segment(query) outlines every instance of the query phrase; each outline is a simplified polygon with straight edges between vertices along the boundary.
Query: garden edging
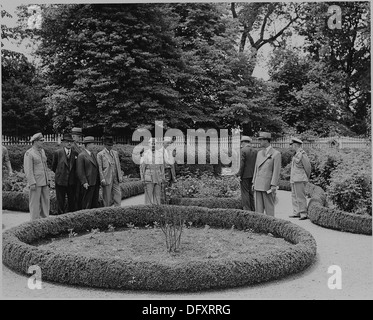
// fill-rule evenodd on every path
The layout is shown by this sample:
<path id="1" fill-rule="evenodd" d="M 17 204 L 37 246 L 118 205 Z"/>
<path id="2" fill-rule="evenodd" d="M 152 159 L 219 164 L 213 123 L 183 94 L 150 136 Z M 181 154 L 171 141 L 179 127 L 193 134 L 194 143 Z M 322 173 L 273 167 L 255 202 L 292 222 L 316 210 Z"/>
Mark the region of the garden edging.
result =
<path id="1" fill-rule="evenodd" d="M 94 228 L 105 229 L 110 224 L 117 228 L 124 227 L 129 223 L 141 227 L 158 220 L 163 206 L 151 206 L 140 205 L 125 207 L 92 209 L 75 212 L 51 218 L 36 220 L 3 232 L 3 261 L 9 268 L 25 274 L 31 265 L 38 265 L 41 269 L 44 280 L 73 285 L 135 290 L 176 291 L 193 291 L 241 286 L 277 279 L 303 270 L 313 263 L 316 253 L 316 241 L 309 232 L 291 222 L 240 210 L 214 209 L 199 207 L 178 207 L 177 211 L 185 214 L 186 221 L 191 221 L 195 227 L 201 227 L 206 224 L 219 228 L 230 228 L 233 224 L 239 230 L 251 229 L 256 232 L 271 233 L 276 237 L 281 237 L 294 244 L 289 248 L 274 249 L 264 254 L 259 251 L 256 255 L 243 256 L 242 260 L 231 261 L 226 259 L 193 261 L 172 265 L 161 262 L 144 262 L 123 260 L 115 258 L 107 259 L 88 257 L 66 253 L 57 253 L 51 250 L 41 249 L 31 244 L 39 239 L 54 236 L 73 228 L 78 233 Z"/>

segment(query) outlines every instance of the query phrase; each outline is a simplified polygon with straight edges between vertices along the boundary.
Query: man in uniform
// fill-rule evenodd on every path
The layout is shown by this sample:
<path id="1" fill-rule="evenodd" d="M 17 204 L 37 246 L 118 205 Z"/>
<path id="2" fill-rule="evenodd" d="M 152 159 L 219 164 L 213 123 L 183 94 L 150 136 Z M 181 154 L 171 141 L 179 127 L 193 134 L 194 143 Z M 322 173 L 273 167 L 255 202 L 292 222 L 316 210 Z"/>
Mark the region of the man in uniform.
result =
<path id="1" fill-rule="evenodd" d="M 255 200 L 255 206 L 256 212 L 262 213 L 266 212 L 267 215 L 274 216 L 275 212 L 275 208 L 276 192 L 278 187 L 278 183 L 280 175 L 281 165 L 281 153 L 273 148 L 270 143 L 271 141 L 271 134 L 267 132 L 259 132 L 259 139 L 261 143 L 262 150 L 258 152 L 255 165 L 253 180 L 253 188 L 255 192 L 254 198 Z"/>
<path id="2" fill-rule="evenodd" d="M 251 148 L 250 144 L 252 140 L 249 136 L 242 136 L 241 141 L 241 147 L 240 168 L 239 172 L 235 175 L 240 179 L 241 193 L 241 198 L 242 206 L 244 210 L 255 211 L 254 198 L 254 194 L 252 186 L 255 164 L 257 155 L 257 151 Z"/>
<path id="3" fill-rule="evenodd" d="M 292 138 L 290 144 L 296 153 L 292 159 L 291 167 L 290 180 L 291 189 L 292 193 L 292 197 L 293 215 L 289 216 L 291 218 L 300 218 L 301 221 L 307 219 L 307 203 L 305 191 L 305 187 L 309 179 L 311 172 L 311 165 L 308 157 L 306 153 L 302 148 L 303 143 L 300 139 L 296 138 Z"/>
<path id="4" fill-rule="evenodd" d="M 32 136 L 30 142 L 34 145 L 28 150 L 27 150 L 24 156 L 24 171 L 26 175 L 28 185 L 30 189 L 29 194 L 29 208 L 32 221 L 41 218 L 49 217 L 50 203 L 50 193 L 49 191 L 50 179 L 47 168 L 47 159 L 45 152 L 42 148 L 44 139 L 42 133 L 37 133 Z"/>
<path id="5" fill-rule="evenodd" d="M 56 195 L 58 207 L 58 214 L 62 214 L 66 212 L 65 208 L 66 196 L 67 194 L 68 204 L 68 212 L 72 212 L 76 210 L 76 202 L 75 198 L 77 181 L 76 174 L 76 162 L 78 155 L 78 153 L 72 149 L 73 138 L 72 138 L 71 134 L 64 134 L 62 141 L 62 148 L 55 151 L 53 155 L 52 170 L 55 174 L 55 183 Z"/>
<path id="6" fill-rule="evenodd" d="M 71 135 L 74 141 L 73 142 L 71 147 L 73 151 L 79 154 L 84 150 L 84 147 L 82 143 L 82 128 L 77 127 L 73 127 L 71 131 Z M 83 192 L 82 187 L 79 182 L 77 183 L 76 184 L 75 196 L 76 206 L 75 205 L 77 211 L 78 210 L 82 209 L 81 205 L 82 203 L 82 198 Z M 79 180 L 77 176 L 76 174 L 76 179 Z"/>
<path id="7" fill-rule="evenodd" d="M 99 170 L 96 154 L 93 152 L 95 144 L 94 137 L 88 136 L 83 139 L 84 149 L 78 156 L 77 161 L 77 172 L 83 192 L 82 193 L 82 201 L 81 208 L 84 209 L 97 208 L 98 206 L 100 181 Z"/>
<path id="8" fill-rule="evenodd" d="M 114 201 L 114 206 L 121 206 L 121 191 L 120 184 L 122 181 L 122 173 L 119 159 L 118 152 L 112 149 L 113 145 L 113 137 L 104 137 L 104 149 L 97 154 L 97 159 L 99 167 L 100 178 L 102 189 L 103 199 L 105 207 L 111 206 Z"/>

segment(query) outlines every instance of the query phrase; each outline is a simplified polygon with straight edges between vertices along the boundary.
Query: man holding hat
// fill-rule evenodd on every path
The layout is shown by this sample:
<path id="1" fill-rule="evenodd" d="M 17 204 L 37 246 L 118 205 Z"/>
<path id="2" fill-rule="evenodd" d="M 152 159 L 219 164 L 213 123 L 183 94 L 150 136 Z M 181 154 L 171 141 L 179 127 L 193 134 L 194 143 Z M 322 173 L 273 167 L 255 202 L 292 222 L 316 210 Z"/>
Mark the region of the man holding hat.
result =
<path id="1" fill-rule="evenodd" d="M 53 155 L 52 170 L 55 174 L 55 183 L 56 195 L 58 207 L 58 214 L 62 214 L 66 212 L 65 208 L 66 196 L 67 194 L 68 204 L 68 212 L 72 212 L 76 210 L 76 201 L 75 197 L 76 193 L 76 186 L 78 183 L 76 175 L 76 162 L 78 155 L 76 151 L 72 149 L 72 145 L 74 141 L 71 134 L 64 134 L 62 140 L 62 148 L 55 151 Z"/>
<path id="2" fill-rule="evenodd" d="M 42 133 L 36 133 L 31 138 L 32 147 L 25 152 L 24 159 L 24 171 L 26 175 L 28 185 L 30 189 L 29 194 L 29 208 L 32 221 L 41 218 L 45 218 L 49 216 L 50 204 L 50 192 L 49 194 L 50 178 L 47 166 L 47 159 L 45 152 L 42 148 L 44 139 Z"/>
<path id="3" fill-rule="evenodd" d="M 302 141 L 297 138 L 292 138 L 290 144 L 295 151 L 296 152 L 292 159 L 291 168 L 290 178 L 290 182 L 292 193 L 292 198 L 293 214 L 290 218 L 300 218 L 301 221 L 307 219 L 307 203 L 305 191 L 305 187 L 309 179 L 311 172 L 311 165 L 308 157 L 306 153 L 302 148 Z"/>
<path id="4" fill-rule="evenodd" d="M 240 167 L 239 172 L 235 175 L 240 179 L 241 193 L 241 198 L 242 206 L 244 210 L 255 211 L 254 198 L 254 194 L 252 186 L 255 164 L 257 155 L 257 151 L 251 148 L 250 144 L 252 140 L 249 136 L 242 136 L 241 141 L 241 146 Z"/>
<path id="5" fill-rule="evenodd" d="M 104 149 L 98 153 L 97 158 L 99 169 L 100 178 L 102 189 L 104 205 L 106 207 L 111 206 L 114 201 L 114 206 L 121 206 L 121 191 L 120 184 L 122 181 L 122 172 L 119 159 L 118 152 L 112 149 L 113 145 L 113 138 L 110 136 L 104 138 Z"/>
<path id="6" fill-rule="evenodd" d="M 77 161 L 77 173 L 80 183 L 82 187 L 82 197 L 81 208 L 83 209 L 98 208 L 99 193 L 100 179 L 99 172 L 99 168 L 97 160 L 96 155 L 93 151 L 94 150 L 95 142 L 94 137 L 88 136 L 83 139 L 84 149 L 78 156 Z"/>
<path id="7" fill-rule="evenodd" d="M 258 152 L 254 170 L 253 183 L 253 188 L 255 192 L 254 199 L 255 197 L 255 207 L 257 212 L 262 213 L 266 212 L 267 215 L 274 216 L 275 212 L 275 204 L 277 187 L 280 175 L 281 165 L 281 154 L 271 146 L 271 134 L 267 132 L 260 132 L 258 138 L 261 144 L 262 150 Z"/>

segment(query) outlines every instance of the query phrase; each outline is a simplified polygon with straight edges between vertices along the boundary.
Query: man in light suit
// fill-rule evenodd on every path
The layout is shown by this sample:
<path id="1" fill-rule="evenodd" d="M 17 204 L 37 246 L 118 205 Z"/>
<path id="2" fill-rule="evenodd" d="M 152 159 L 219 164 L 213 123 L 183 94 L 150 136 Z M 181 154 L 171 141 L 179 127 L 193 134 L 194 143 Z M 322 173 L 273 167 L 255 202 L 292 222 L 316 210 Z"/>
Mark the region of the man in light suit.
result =
<path id="1" fill-rule="evenodd" d="M 53 155 L 52 170 L 55 174 L 55 183 L 56 195 L 58 207 L 58 214 L 62 214 L 66 212 L 65 208 L 66 196 L 68 200 L 68 212 L 72 212 L 76 210 L 76 186 L 77 182 L 76 173 L 76 162 L 78 155 L 76 151 L 72 149 L 73 138 L 72 138 L 71 134 L 64 134 L 62 140 L 62 148 L 55 151 Z"/>
<path id="2" fill-rule="evenodd" d="M 241 148 L 240 167 L 239 172 L 235 175 L 240 179 L 241 193 L 241 198 L 242 206 L 244 210 L 255 211 L 254 194 L 252 186 L 255 164 L 257 155 L 257 151 L 251 148 L 250 144 L 252 140 L 249 136 L 242 136 L 241 141 Z"/>
<path id="3" fill-rule="evenodd" d="M 115 206 L 121 206 L 121 191 L 120 184 L 122 181 L 122 173 L 119 159 L 118 152 L 112 149 L 113 145 L 113 137 L 104 137 L 104 149 L 98 153 L 97 158 L 98 163 L 103 196 L 104 206 L 106 207 L 111 206 L 113 202 Z"/>
<path id="4" fill-rule="evenodd" d="M 47 159 L 45 152 L 42 148 L 44 139 L 42 133 L 36 133 L 31 138 L 30 142 L 33 144 L 31 148 L 27 150 L 24 156 L 24 171 L 26 175 L 28 185 L 30 189 L 29 194 L 29 208 L 32 221 L 41 218 L 45 218 L 49 216 L 50 204 L 50 195 L 49 191 L 50 181 L 50 177 L 47 169 Z"/>
<path id="5" fill-rule="evenodd" d="M 94 137 L 88 136 L 83 139 L 84 149 L 78 156 L 77 161 L 77 174 L 83 191 L 81 208 L 84 209 L 97 208 L 98 206 L 100 181 L 99 170 L 96 154 L 93 152 L 95 144 Z"/>
<path id="6" fill-rule="evenodd" d="M 311 172 L 311 165 L 308 157 L 306 153 L 302 148 L 303 143 L 300 139 L 296 138 L 292 138 L 290 144 L 296 152 L 292 159 L 291 168 L 290 178 L 290 182 L 292 193 L 292 197 L 293 215 L 289 218 L 301 218 L 298 220 L 303 220 L 307 219 L 307 202 L 306 198 L 305 187 L 309 179 Z"/>
<path id="7" fill-rule="evenodd" d="M 281 165 L 281 154 L 271 146 L 271 134 L 267 132 L 260 132 L 259 137 L 263 150 L 258 152 L 254 170 L 253 183 L 253 188 L 255 192 L 255 207 L 257 212 L 262 213 L 266 212 L 267 215 L 274 216 L 275 212 L 275 203 L 277 187 L 280 175 Z"/>

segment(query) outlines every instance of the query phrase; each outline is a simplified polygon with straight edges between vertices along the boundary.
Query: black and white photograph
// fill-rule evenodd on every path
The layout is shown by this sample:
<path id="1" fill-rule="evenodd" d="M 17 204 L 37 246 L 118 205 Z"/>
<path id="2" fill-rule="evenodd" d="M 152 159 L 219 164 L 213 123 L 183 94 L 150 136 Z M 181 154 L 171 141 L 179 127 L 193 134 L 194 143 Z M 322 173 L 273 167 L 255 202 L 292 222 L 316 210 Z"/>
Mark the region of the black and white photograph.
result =
<path id="1" fill-rule="evenodd" d="M 2 243 L 1 300 L 118 300 L 137 301 L 134 318 L 157 316 L 187 318 L 203 315 L 230 317 L 245 310 L 235 301 L 256 300 L 373 300 L 371 88 L 371 1 L 270 1 L 206 2 L 61 0 L 8 0 L 1 3 L 1 47 Z"/>

